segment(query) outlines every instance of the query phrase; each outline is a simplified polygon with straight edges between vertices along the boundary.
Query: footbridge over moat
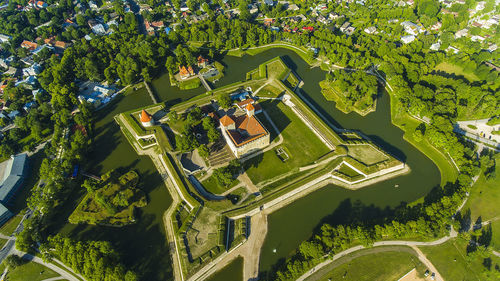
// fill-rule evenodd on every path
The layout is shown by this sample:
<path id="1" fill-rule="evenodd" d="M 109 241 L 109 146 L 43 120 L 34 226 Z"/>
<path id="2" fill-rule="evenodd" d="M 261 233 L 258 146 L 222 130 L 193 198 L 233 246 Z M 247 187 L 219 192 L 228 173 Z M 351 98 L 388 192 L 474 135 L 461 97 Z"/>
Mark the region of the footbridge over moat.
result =
<path id="1" fill-rule="evenodd" d="M 207 91 L 211 91 L 212 89 L 207 82 L 203 76 L 204 75 L 198 74 L 198 76 L 201 82 Z"/>

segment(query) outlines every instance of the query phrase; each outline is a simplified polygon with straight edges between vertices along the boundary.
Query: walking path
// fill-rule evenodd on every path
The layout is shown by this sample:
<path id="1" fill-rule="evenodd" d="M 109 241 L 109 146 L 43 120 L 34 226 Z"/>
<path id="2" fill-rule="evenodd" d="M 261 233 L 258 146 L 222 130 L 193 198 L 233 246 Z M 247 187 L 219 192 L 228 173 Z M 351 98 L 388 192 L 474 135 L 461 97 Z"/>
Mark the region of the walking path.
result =
<path id="1" fill-rule="evenodd" d="M 53 281 L 59 280 L 63 280 L 67 279 L 63 276 L 59 276 L 59 277 L 48 278 L 41 281 Z"/>
<path id="2" fill-rule="evenodd" d="M 144 84 L 154 104 L 157 104 L 158 103 L 155 96 L 154 95 L 152 91 L 149 86 L 149 84 L 145 81 L 144 80 Z"/>
<path id="3" fill-rule="evenodd" d="M 208 84 L 203 76 L 204 75 L 198 74 L 198 76 L 202 84 L 205 88 L 208 91 L 206 92 L 210 92 L 212 89 Z"/>

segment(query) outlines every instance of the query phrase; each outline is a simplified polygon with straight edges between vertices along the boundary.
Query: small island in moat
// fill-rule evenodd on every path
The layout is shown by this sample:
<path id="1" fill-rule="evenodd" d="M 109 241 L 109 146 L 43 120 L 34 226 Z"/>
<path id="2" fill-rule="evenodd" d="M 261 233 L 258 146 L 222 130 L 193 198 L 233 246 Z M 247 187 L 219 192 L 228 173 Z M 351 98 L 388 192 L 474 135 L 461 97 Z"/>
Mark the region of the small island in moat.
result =
<path id="1" fill-rule="evenodd" d="M 101 181 L 93 180 L 86 180 L 82 186 L 87 189 L 87 194 L 74 211 L 69 218 L 69 222 L 73 224 L 84 224 L 122 226 L 134 223 L 136 221 L 135 216 L 135 208 L 147 206 L 147 201 L 145 193 L 136 187 L 139 181 L 139 175 L 134 171 L 130 171 L 120 176 L 113 170 L 101 175 Z"/>

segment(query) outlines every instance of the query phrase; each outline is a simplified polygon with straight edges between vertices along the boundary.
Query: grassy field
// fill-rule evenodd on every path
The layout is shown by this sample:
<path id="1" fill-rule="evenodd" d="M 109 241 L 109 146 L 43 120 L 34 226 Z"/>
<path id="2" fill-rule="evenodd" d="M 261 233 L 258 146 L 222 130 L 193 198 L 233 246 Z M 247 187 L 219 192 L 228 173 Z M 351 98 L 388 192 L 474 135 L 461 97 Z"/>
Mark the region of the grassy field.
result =
<path id="1" fill-rule="evenodd" d="M 387 252 L 375 253 L 355 258 L 336 267 L 332 270 L 321 276 L 315 275 L 311 276 L 307 281 L 318 280 L 324 281 L 331 280 L 336 280 L 371 281 L 378 280 L 382 281 L 389 280 L 397 280 L 414 268 L 416 268 L 421 272 L 424 266 L 418 259 L 410 253 L 393 251 Z M 342 263 L 342 259 L 338 261 Z"/>
<path id="2" fill-rule="evenodd" d="M 493 241 L 492 245 L 496 250 L 500 251 L 500 210 L 498 207 L 500 200 L 500 153 L 495 156 L 496 162 L 496 179 L 487 180 L 482 174 L 472 188 L 470 194 L 470 196 L 463 210 L 470 209 L 471 213 L 471 217 L 473 224 L 480 216 L 482 221 L 495 220 L 492 226 Z"/>
<path id="3" fill-rule="evenodd" d="M 29 262 L 17 267 L 13 271 L 9 270 L 5 280 L 12 281 L 40 281 L 45 279 L 60 276 L 56 272 L 37 263 L 33 262 Z"/>
<path id="4" fill-rule="evenodd" d="M 487 278 L 482 274 L 485 269 L 483 263 L 485 259 L 476 255 L 467 256 L 466 247 L 468 242 L 457 238 L 456 238 L 437 246 L 419 247 L 427 257 L 434 265 L 445 280 L 495 280 Z M 492 270 L 500 264 L 500 258 L 490 254 L 490 256 L 492 263 Z"/>
<path id="5" fill-rule="evenodd" d="M 247 161 L 243 164 L 248 174 L 254 183 L 258 183 L 263 181 L 293 170 L 313 162 L 321 156 L 329 151 L 328 149 L 315 134 L 311 132 L 304 122 L 297 116 L 287 106 L 280 102 L 272 101 L 267 101 L 260 103 L 263 107 L 277 127 L 283 138 L 283 142 L 280 146 L 288 153 L 289 159 L 284 162 L 277 156 L 275 149 L 270 150 Z M 258 118 L 265 118 L 262 113 Z M 274 128 L 266 128 L 270 131 Z"/>
<path id="6" fill-rule="evenodd" d="M 20 222 L 22 218 L 22 215 L 20 214 L 13 217 L 0 228 L 0 233 L 4 235 L 10 236 L 14 231 Z"/>
<path id="7" fill-rule="evenodd" d="M 348 147 L 348 155 L 354 158 L 367 165 L 370 165 L 390 159 L 384 154 L 370 145 L 351 145 L 349 146 Z"/>
<path id="8" fill-rule="evenodd" d="M 463 68 L 457 65 L 452 64 L 447 62 L 442 62 L 435 67 L 435 70 L 442 71 L 449 73 L 454 74 L 458 76 L 462 76 L 472 82 L 477 81 L 480 79 L 473 73 L 464 72 Z"/>
<path id="9" fill-rule="evenodd" d="M 4 239 L 0 239 L 0 249 L 2 249 L 8 241 L 9 240 Z"/>

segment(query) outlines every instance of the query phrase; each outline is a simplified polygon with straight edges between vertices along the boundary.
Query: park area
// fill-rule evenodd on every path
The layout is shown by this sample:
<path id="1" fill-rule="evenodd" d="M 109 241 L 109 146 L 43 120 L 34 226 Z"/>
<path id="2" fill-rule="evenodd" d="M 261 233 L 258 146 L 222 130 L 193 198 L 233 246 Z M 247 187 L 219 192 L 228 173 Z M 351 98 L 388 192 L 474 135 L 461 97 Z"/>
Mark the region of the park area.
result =
<path id="1" fill-rule="evenodd" d="M 477 81 L 480 79 L 473 73 L 467 72 L 466 73 L 462 67 L 448 62 L 442 62 L 437 65 L 436 64 L 435 70 L 444 72 L 456 75 L 457 76 L 462 76 L 472 82 Z"/>
<path id="2" fill-rule="evenodd" d="M 500 258 L 490 253 L 479 251 L 467 253 L 467 247 L 468 241 L 460 238 L 454 238 L 440 245 L 434 246 L 419 247 L 426 256 L 439 271 L 442 277 L 446 280 L 496 280 L 492 274 L 495 274 L 490 271 L 495 271 L 500 265 Z"/>
<path id="3" fill-rule="evenodd" d="M 492 232 L 492 236 L 491 245 L 496 251 L 500 251 L 500 210 L 498 207 L 500 200 L 500 154 L 495 155 L 496 166 L 495 171 L 496 177 L 492 179 L 487 179 L 482 173 L 474 185 L 471 190 L 469 199 L 463 209 L 465 214 L 470 209 L 470 217 L 472 224 L 479 222 L 483 223 L 491 220 Z"/>
<path id="4" fill-rule="evenodd" d="M 262 154 L 245 161 L 243 165 L 252 181 L 256 184 L 272 179 L 274 177 L 293 171 L 297 172 L 299 167 L 305 166 L 311 163 L 330 151 L 325 145 L 290 108 L 280 101 L 274 100 L 266 100 L 260 103 L 278 129 L 279 133 L 283 139 L 280 146 L 287 154 L 286 158 L 280 157 L 276 151 L 272 149 Z M 269 121 L 263 122 L 271 133 L 271 142 L 278 137 L 272 126 L 268 125 Z M 261 113 L 258 117 L 262 120 L 266 117 Z"/>
<path id="5" fill-rule="evenodd" d="M 373 281 L 398 280 L 413 269 L 417 270 L 413 280 L 425 280 L 422 278 L 425 271 L 425 266 L 421 263 L 417 257 L 410 253 L 410 249 L 405 247 L 378 247 L 371 249 L 365 249 L 345 256 L 333 262 L 327 266 L 319 270 L 314 274 L 307 278 L 306 281 L 319 281 L 338 280 L 361 281 Z"/>

